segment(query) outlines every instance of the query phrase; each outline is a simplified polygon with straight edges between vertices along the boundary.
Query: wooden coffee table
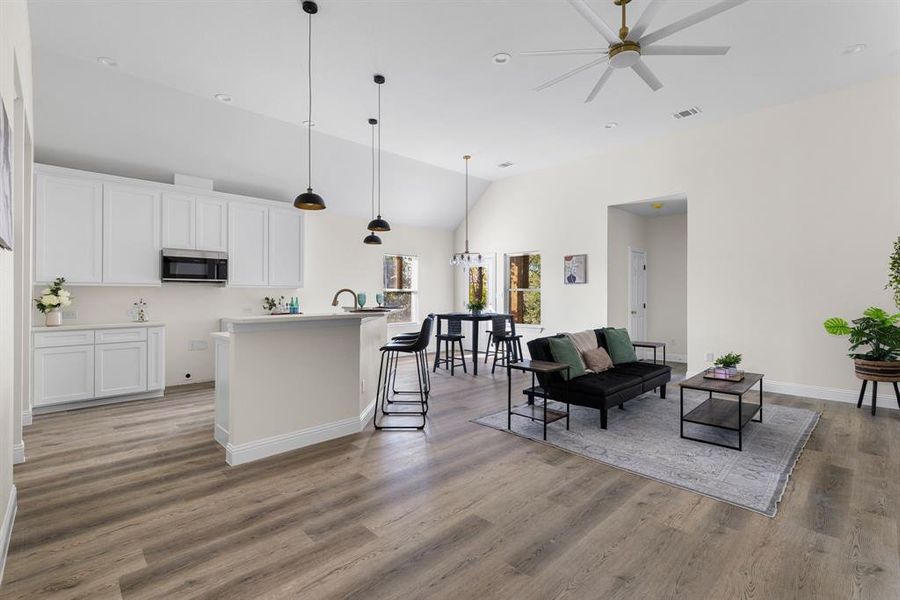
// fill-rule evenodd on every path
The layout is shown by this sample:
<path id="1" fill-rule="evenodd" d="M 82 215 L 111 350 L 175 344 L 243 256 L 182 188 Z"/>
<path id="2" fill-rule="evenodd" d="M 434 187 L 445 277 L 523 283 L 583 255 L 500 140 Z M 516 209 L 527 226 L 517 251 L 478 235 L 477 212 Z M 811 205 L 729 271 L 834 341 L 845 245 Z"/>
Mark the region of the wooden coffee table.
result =
<path id="1" fill-rule="evenodd" d="M 705 378 L 703 372 L 680 383 L 681 421 L 681 438 L 710 444 L 731 449 L 742 451 L 742 430 L 749 421 L 762 422 L 763 394 L 763 374 L 744 372 L 744 379 L 738 382 Z M 683 433 L 685 422 L 738 432 L 738 445 L 734 446 L 713 441 L 687 436 Z M 709 398 L 685 415 L 684 410 L 684 389 L 690 389 L 709 392 Z M 743 401 L 743 396 L 759 383 L 759 403 L 747 403 Z M 712 393 L 736 396 L 738 401 L 714 397 Z M 759 419 L 753 418 L 758 414 Z"/>

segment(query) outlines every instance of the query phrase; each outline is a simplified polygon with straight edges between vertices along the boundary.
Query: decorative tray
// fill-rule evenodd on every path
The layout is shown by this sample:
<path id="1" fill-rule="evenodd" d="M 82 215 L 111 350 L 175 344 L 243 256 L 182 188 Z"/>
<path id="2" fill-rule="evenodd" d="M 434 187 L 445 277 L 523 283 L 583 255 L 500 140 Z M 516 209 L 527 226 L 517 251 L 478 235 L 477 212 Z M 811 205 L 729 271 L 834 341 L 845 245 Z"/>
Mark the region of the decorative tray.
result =
<path id="1" fill-rule="evenodd" d="M 719 380 L 733 382 L 738 382 L 744 380 L 744 371 L 732 368 L 709 367 L 704 373 L 704 378 L 707 379 Z"/>

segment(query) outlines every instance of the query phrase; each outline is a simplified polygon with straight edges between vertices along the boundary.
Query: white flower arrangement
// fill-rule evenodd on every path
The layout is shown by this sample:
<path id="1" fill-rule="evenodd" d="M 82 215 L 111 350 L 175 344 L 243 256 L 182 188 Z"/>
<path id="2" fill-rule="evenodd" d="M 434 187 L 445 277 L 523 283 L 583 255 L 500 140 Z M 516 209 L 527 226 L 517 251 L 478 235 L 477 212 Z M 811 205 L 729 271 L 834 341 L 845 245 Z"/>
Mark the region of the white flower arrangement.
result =
<path id="1" fill-rule="evenodd" d="M 62 287 L 65 282 L 65 278 L 59 277 L 49 287 L 42 290 L 41 297 L 34 300 L 37 308 L 41 313 L 45 313 L 56 310 L 68 307 L 72 304 L 72 298 L 70 292 Z"/>

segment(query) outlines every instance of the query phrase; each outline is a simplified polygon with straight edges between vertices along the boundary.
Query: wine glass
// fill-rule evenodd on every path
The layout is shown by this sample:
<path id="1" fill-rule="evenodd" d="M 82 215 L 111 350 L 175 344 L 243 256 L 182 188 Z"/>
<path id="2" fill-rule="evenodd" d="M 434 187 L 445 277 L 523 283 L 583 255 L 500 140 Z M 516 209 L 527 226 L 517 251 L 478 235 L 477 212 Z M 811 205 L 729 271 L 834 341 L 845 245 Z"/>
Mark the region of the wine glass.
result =
<path id="1" fill-rule="evenodd" d="M 367 299 L 366 294 L 365 292 L 361 292 L 357 294 L 357 298 L 360 309 L 364 307 Z"/>
<path id="2" fill-rule="evenodd" d="M 384 294 L 382 293 L 376 293 L 376 301 L 379 307 L 381 307 L 384 303 Z"/>

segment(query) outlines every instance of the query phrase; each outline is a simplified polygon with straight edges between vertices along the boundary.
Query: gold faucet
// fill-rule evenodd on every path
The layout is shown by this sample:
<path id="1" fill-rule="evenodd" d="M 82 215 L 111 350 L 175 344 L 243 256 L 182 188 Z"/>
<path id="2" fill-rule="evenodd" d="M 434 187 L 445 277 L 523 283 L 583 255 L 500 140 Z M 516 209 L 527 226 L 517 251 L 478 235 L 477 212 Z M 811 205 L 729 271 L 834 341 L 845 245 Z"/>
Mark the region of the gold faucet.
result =
<path id="1" fill-rule="evenodd" d="M 354 310 L 359 308 L 358 296 L 353 290 L 346 288 L 337 291 L 333 298 L 332 302 L 332 306 L 338 306 L 338 299 L 341 294 L 345 292 L 349 292 L 353 296 L 354 300 Z"/>

